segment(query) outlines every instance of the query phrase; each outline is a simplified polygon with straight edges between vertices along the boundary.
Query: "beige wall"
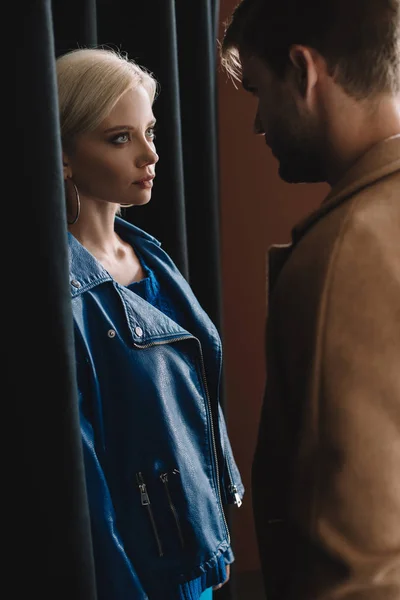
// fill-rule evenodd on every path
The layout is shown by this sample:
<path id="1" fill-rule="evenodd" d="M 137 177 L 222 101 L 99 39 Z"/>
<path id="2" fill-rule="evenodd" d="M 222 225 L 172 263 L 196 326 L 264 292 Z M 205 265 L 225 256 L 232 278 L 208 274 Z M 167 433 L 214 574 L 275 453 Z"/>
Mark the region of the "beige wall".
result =
<path id="1" fill-rule="evenodd" d="M 236 89 L 220 69 L 218 75 L 220 156 L 222 272 L 224 324 L 223 329 L 228 426 L 234 451 L 247 491 L 242 508 L 233 511 L 232 535 L 237 562 L 236 566 L 238 573 L 259 569 L 251 505 L 250 476 L 251 464 L 256 438 L 265 377 L 263 344 L 266 312 L 265 287 L 266 257 L 268 247 L 274 243 L 290 242 L 290 230 L 295 223 L 319 205 L 328 190 L 327 185 L 289 185 L 279 179 L 276 161 L 260 136 L 252 135 L 252 129 L 256 100 L 241 89 Z M 220 0 L 220 37 L 222 33 L 222 24 L 236 4 L 236 0 Z"/>

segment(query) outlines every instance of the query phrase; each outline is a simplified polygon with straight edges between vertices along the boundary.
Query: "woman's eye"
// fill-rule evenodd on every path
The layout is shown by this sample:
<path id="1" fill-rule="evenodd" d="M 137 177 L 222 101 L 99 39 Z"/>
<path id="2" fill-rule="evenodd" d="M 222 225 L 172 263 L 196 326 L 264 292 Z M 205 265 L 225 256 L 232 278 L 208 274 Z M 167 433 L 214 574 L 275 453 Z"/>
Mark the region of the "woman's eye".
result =
<path id="1" fill-rule="evenodd" d="M 155 131 L 155 127 L 153 126 L 154 127 L 150 127 L 146 130 L 146 134 L 148 138 L 149 137 L 153 140 L 154 140 L 156 136 Z"/>
<path id="2" fill-rule="evenodd" d="M 116 144 L 123 144 L 128 142 L 129 140 L 129 133 L 120 133 L 112 139 L 112 142 Z"/>

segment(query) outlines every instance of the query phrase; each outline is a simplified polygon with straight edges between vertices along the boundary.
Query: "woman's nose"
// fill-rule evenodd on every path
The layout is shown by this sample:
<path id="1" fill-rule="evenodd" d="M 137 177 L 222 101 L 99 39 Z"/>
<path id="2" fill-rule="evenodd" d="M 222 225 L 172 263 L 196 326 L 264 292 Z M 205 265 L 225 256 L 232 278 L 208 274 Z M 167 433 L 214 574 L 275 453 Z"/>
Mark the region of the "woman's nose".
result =
<path id="1" fill-rule="evenodd" d="M 149 147 L 148 147 L 144 153 L 140 156 L 136 162 L 138 167 L 141 167 L 149 165 L 154 165 L 158 162 L 159 158 L 157 152 L 153 149 Z"/>

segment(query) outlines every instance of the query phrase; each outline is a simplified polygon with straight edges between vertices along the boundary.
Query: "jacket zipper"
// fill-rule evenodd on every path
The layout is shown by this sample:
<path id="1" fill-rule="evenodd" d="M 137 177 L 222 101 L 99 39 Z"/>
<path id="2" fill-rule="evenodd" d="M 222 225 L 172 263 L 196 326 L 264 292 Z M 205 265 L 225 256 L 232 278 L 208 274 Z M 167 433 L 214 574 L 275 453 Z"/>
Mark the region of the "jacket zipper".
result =
<path id="1" fill-rule="evenodd" d="M 212 410 L 206 377 L 203 354 L 200 341 L 195 337 L 191 335 L 182 336 L 161 342 L 154 342 L 142 345 L 138 344 L 134 344 L 135 347 L 143 349 L 155 346 L 168 344 L 174 342 L 183 341 L 189 339 L 193 339 L 198 343 L 201 360 L 201 364 L 202 378 L 205 390 L 207 401 L 211 432 L 212 444 L 215 466 L 218 497 L 221 512 L 229 544 L 231 543 L 230 533 L 223 508 L 221 493 L 219 473 L 218 460 L 216 447 L 214 426 L 212 418 Z"/>
<path id="2" fill-rule="evenodd" d="M 242 501 L 239 494 L 236 486 L 235 485 L 231 485 L 230 487 L 230 491 L 234 498 L 234 504 L 238 506 L 236 507 L 240 507 L 242 505 Z"/>
<path id="3" fill-rule="evenodd" d="M 226 457 L 226 463 L 229 476 L 230 480 L 229 490 L 231 494 L 234 499 L 234 504 L 238 507 L 242 506 L 242 501 L 238 492 L 237 486 L 234 484 L 228 460 Z"/>
<path id="4" fill-rule="evenodd" d="M 166 472 L 160 474 L 160 479 L 164 485 L 164 487 L 167 497 L 169 505 L 175 521 L 178 533 L 182 548 L 184 548 L 184 540 L 180 522 L 178 514 L 175 506 L 172 499 L 169 487 L 168 477 L 168 473 Z M 175 469 L 174 474 L 178 474 L 180 472 Z"/>
<path id="5" fill-rule="evenodd" d="M 155 521 L 146 485 L 141 472 L 137 473 L 137 481 L 140 492 L 141 498 L 141 504 L 146 507 L 152 527 L 157 546 L 159 556 L 162 557 L 163 555 L 163 550 L 160 538 Z"/>
<path id="6" fill-rule="evenodd" d="M 212 416 L 212 409 L 211 404 L 206 377 L 203 354 L 202 349 L 200 342 L 197 338 L 193 338 L 197 340 L 199 347 L 201 359 L 201 363 L 203 380 L 207 398 L 209 412 L 209 416 L 212 435 L 212 441 L 214 457 L 217 480 L 218 496 L 220 504 L 220 507 L 227 534 L 229 545 L 231 541 L 230 538 L 230 534 L 227 523 L 222 503 L 218 462 L 217 452 L 216 448 L 214 426 Z"/>

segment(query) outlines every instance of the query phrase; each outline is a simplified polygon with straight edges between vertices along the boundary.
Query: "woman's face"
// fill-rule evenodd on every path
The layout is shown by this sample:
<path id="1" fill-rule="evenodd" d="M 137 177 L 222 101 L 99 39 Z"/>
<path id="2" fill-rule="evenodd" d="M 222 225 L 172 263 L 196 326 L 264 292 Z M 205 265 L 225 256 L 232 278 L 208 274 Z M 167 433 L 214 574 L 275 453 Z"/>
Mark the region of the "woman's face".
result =
<path id="1" fill-rule="evenodd" d="M 149 96 L 144 87 L 140 86 L 135 89 L 128 90 L 119 100 L 110 113 L 95 130 L 80 135 L 76 138 L 73 153 L 63 154 L 68 171 L 79 191 L 81 200 L 88 198 L 111 203 L 140 205 L 145 204 L 150 200 L 156 163 L 158 159 L 154 143 L 154 131 L 155 121 Z"/>

